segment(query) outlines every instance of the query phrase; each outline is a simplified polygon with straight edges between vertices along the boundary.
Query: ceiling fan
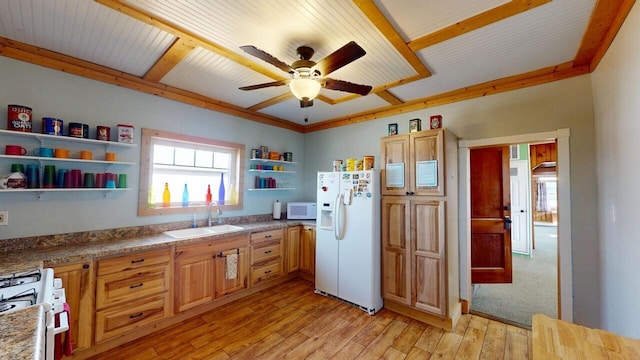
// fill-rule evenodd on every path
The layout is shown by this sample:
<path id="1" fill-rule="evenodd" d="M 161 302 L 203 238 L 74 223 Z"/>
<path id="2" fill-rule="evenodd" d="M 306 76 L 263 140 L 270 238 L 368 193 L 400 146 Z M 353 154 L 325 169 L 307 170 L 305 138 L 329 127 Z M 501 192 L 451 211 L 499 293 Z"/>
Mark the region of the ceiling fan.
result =
<path id="1" fill-rule="evenodd" d="M 252 90 L 276 86 L 289 85 L 291 91 L 300 101 L 300 107 L 305 108 L 313 105 L 313 100 L 319 93 L 321 87 L 362 95 L 367 95 L 373 87 L 325 77 L 330 73 L 367 54 L 359 45 L 352 41 L 339 49 L 317 62 L 310 60 L 314 53 L 313 48 L 306 46 L 297 47 L 298 60 L 289 65 L 279 60 L 266 52 L 251 45 L 241 46 L 240 48 L 249 54 L 267 62 L 290 74 L 293 78 L 286 80 L 282 80 L 242 87 L 238 89 L 245 90 Z"/>

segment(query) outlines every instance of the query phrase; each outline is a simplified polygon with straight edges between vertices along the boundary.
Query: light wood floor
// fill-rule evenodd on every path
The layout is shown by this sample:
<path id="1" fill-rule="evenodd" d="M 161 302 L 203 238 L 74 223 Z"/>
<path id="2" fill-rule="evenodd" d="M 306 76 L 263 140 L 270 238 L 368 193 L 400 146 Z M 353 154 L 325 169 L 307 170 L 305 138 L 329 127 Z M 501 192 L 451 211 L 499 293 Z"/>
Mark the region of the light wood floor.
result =
<path id="1" fill-rule="evenodd" d="M 531 331 L 472 315 L 463 315 L 454 332 L 446 332 L 384 309 L 372 316 L 343 303 L 313 293 L 313 284 L 300 278 L 255 294 L 179 324 L 159 333 L 150 335 L 97 356 L 92 359 L 118 360 L 150 359 L 394 359 L 532 359 Z"/>

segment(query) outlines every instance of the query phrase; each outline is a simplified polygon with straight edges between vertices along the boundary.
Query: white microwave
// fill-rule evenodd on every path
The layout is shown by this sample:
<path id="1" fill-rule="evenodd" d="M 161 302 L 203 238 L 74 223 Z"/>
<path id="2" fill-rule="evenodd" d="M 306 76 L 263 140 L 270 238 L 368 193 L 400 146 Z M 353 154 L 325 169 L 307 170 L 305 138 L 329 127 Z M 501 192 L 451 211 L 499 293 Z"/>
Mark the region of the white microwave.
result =
<path id="1" fill-rule="evenodd" d="M 316 202 L 288 202 L 287 205 L 287 219 L 316 219 Z"/>

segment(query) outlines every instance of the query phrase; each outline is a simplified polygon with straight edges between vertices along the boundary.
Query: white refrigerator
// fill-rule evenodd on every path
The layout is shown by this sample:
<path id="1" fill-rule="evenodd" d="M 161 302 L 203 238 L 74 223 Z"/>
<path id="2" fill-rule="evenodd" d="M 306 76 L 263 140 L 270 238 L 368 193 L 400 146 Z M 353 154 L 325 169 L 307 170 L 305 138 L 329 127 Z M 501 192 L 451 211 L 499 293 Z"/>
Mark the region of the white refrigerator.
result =
<path id="1" fill-rule="evenodd" d="M 345 301 L 372 315 L 384 306 L 381 291 L 380 192 L 380 175 L 378 170 L 368 170 L 366 171 L 336 172 L 318 172 L 317 183 L 316 252 L 315 292 L 327 296 Z"/>

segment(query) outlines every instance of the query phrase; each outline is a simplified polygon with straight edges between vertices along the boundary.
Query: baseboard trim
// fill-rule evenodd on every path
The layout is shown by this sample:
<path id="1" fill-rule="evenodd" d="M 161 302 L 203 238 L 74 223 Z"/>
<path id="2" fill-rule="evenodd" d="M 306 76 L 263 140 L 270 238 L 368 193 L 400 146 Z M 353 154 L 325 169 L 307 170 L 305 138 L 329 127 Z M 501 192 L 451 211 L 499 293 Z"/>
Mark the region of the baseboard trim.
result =
<path id="1" fill-rule="evenodd" d="M 448 331 L 452 331 L 461 315 L 459 306 L 455 307 L 454 316 L 450 317 L 444 317 L 427 313 L 409 306 L 385 300 L 384 307 L 389 310 L 425 323 Z"/>

